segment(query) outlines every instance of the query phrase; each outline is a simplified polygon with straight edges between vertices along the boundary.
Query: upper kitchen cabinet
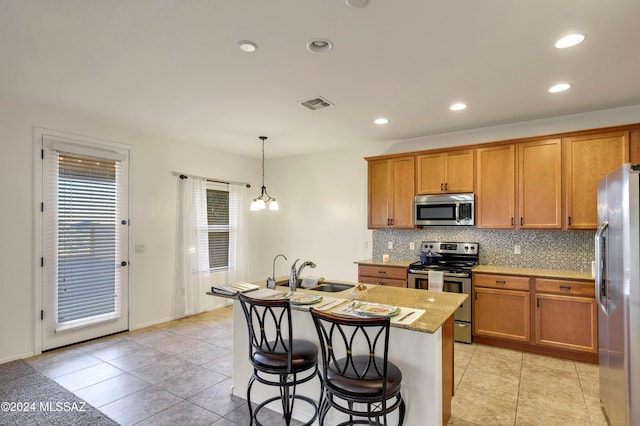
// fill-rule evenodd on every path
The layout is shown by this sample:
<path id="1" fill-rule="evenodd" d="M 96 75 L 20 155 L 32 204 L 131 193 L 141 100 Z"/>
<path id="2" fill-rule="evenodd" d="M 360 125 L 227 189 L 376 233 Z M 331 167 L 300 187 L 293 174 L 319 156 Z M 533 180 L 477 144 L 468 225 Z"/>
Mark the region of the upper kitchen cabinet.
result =
<path id="1" fill-rule="evenodd" d="M 563 142 L 564 146 L 565 170 L 564 180 L 565 184 L 565 224 L 567 229 L 597 229 L 597 183 L 599 179 L 607 175 L 629 159 L 629 132 L 625 131 L 615 132 L 565 138 Z"/>
<path id="2" fill-rule="evenodd" d="M 368 229 L 391 228 L 414 228 L 413 212 L 415 180 L 415 167 L 414 156 L 386 159 L 368 160 Z"/>
<path id="3" fill-rule="evenodd" d="M 562 228 L 561 202 L 562 198 L 562 157 L 561 138 L 540 141 L 528 142 L 518 144 L 518 228 L 545 229 L 558 229 Z"/>
<path id="4" fill-rule="evenodd" d="M 416 182 L 416 194 L 423 194 L 458 193 L 473 192 L 474 188 L 474 150 L 461 150 L 441 153 L 425 154 L 416 156 L 417 177 Z"/>
<path id="5" fill-rule="evenodd" d="M 480 148 L 476 149 L 476 223 L 478 228 L 515 228 L 515 144 Z"/>
<path id="6" fill-rule="evenodd" d="M 640 130 L 633 130 L 630 134 L 630 150 L 629 159 L 630 163 L 635 164 L 640 164 Z"/>

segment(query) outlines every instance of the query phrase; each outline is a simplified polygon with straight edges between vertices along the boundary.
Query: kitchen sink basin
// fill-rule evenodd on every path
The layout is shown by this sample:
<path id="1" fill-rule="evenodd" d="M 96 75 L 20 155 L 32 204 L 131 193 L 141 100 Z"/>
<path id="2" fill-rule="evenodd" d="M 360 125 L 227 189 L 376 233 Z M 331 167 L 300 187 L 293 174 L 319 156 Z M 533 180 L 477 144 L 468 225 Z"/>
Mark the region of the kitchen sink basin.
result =
<path id="1" fill-rule="evenodd" d="M 350 289 L 356 286 L 352 284 L 337 283 L 327 282 L 323 282 L 317 286 L 308 288 L 309 290 L 326 292 L 338 292 Z"/>

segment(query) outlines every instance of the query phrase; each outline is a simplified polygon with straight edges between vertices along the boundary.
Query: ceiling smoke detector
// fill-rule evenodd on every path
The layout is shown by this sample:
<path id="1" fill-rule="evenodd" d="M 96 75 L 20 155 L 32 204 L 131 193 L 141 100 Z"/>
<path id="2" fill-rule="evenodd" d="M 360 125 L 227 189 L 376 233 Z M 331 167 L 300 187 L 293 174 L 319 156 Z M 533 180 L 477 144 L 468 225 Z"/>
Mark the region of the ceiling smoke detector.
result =
<path id="1" fill-rule="evenodd" d="M 313 111 L 321 109 L 328 107 L 333 106 L 333 104 L 327 100 L 321 97 L 318 97 L 310 99 L 304 101 L 300 101 L 299 104 Z"/>

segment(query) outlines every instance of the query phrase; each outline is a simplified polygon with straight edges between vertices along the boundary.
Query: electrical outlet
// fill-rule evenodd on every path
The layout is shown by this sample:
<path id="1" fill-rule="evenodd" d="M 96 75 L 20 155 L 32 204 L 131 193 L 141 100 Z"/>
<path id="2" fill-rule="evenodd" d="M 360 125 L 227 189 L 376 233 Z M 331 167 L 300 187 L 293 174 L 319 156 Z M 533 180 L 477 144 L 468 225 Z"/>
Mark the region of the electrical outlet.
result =
<path id="1" fill-rule="evenodd" d="M 521 245 L 517 244 L 515 245 L 514 246 L 514 254 L 519 255 L 521 254 Z"/>
<path id="2" fill-rule="evenodd" d="M 145 246 L 142 244 L 137 244 L 139 245 L 135 245 L 135 253 L 138 254 L 144 254 L 145 252 Z"/>
<path id="3" fill-rule="evenodd" d="M 415 250 L 415 244 L 414 242 L 410 242 L 409 245 L 410 250 Z"/>
<path id="4" fill-rule="evenodd" d="M 388 243 L 388 249 L 393 249 L 393 243 L 394 242 L 390 241 Z"/>

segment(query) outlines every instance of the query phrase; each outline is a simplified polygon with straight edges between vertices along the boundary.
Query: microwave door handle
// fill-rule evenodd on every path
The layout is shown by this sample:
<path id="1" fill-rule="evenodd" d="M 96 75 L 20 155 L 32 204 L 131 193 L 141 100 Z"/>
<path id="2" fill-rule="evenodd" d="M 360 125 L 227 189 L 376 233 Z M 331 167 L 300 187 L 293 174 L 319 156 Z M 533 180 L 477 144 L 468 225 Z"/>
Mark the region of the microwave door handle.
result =
<path id="1" fill-rule="evenodd" d="M 601 223 L 596 232 L 595 237 L 595 293 L 597 304 L 605 315 L 609 315 L 608 309 L 603 302 L 602 298 L 603 284 L 604 286 L 603 278 L 604 266 L 606 261 L 605 257 L 605 253 L 603 253 L 604 243 L 604 233 L 608 225 L 608 221 L 606 220 Z"/>
<path id="2" fill-rule="evenodd" d="M 460 217 L 459 213 L 460 207 L 460 203 L 458 202 L 456 202 L 455 213 L 455 218 L 456 222 L 460 223 Z"/>

